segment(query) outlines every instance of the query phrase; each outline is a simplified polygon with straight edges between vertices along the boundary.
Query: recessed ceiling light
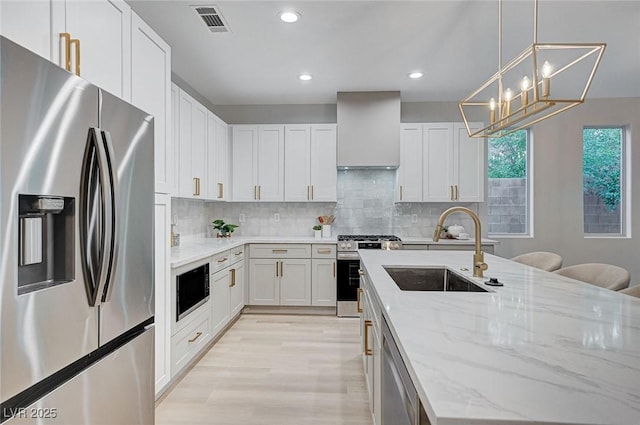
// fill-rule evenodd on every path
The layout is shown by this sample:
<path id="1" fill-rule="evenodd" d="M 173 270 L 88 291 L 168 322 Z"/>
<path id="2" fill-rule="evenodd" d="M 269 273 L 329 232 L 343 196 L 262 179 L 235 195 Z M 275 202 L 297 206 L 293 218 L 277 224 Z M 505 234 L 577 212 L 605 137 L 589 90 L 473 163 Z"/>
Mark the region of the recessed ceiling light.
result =
<path id="1" fill-rule="evenodd" d="M 299 20 L 301 17 L 299 13 L 294 11 L 284 11 L 279 14 L 281 20 L 286 23 L 293 23 Z"/>
<path id="2" fill-rule="evenodd" d="M 422 77 L 423 77 L 423 73 L 418 71 L 416 72 L 412 72 L 408 74 L 408 77 L 412 79 L 418 79 Z"/>
<path id="3" fill-rule="evenodd" d="M 303 81 L 308 81 L 312 79 L 312 76 L 310 74 L 304 73 L 298 76 L 299 79 Z"/>

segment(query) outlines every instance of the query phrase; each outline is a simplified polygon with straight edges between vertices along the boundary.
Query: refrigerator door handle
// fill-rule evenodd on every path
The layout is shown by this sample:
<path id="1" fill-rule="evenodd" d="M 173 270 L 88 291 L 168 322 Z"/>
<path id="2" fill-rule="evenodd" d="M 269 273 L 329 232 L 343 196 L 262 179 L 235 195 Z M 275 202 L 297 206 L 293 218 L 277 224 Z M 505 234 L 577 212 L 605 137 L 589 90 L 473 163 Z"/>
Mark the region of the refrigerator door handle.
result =
<path id="1" fill-rule="evenodd" d="M 115 204 L 114 206 L 113 178 L 102 132 L 96 128 L 90 128 L 83 162 L 81 183 L 80 202 L 80 228 L 81 254 L 89 305 L 94 306 L 99 304 L 98 297 L 103 298 L 106 284 L 110 277 L 112 256 L 114 244 Z"/>
<path id="2" fill-rule="evenodd" d="M 110 133 L 107 131 L 102 131 L 103 141 L 105 151 L 107 159 L 107 164 L 109 172 L 111 197 L 111 232 L 109 240 L 110 252 L 108 268 L 108 273 L 106 276 L 104 290 L 103 288 L 102 302 L 107 302 L 110 300 L 113 288 L 114 275 L 118 256 L 119 241 L 118 238 L 117 215 L 118 185 L 117 170 L 114 170 L 114 160 L 113 145 Z"/>

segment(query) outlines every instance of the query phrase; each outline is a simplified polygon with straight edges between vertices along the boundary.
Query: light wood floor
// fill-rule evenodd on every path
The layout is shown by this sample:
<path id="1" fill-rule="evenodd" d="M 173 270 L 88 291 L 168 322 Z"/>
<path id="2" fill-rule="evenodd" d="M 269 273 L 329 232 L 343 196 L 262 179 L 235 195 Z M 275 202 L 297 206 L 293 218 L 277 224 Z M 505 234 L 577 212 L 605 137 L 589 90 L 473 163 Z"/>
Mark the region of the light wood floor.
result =
<path id="1" fill-rule="evenodd" d="M 156 425 L 208 424 L 217 425 L 372 425 L 360 351 L 358 319 L 326 316 L 272 315 L 243 314 L 230 330 L 226 333 L 156 408 Z"/>

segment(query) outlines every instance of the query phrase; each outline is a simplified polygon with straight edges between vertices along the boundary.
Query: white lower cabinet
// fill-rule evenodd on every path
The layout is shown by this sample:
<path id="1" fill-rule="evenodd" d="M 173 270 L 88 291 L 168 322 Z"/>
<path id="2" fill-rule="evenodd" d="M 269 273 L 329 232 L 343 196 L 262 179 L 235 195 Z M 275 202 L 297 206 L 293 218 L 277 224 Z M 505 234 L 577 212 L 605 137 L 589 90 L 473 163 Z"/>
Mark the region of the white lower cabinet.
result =
<path id="1" fill-rule="evenodd" d="M 186 367 L 187 367 L 196 356 L 206 345 L 211 340 L 211 317 L 209 309 L 205 308 L 196 311 L 190 323 L 184 327 L 171 338 L 172 344 L 172 377 L 174 377 Z"/>
<path id="2" fill-rule="evenodd" d="M 241 312 L 244 305 L 245 272 L 245 261 L 241 261 L 231 266 L 229 271 L 230 275 L 229 291 L 230 309 L 230 318 L 235 317 L 235 315 Z"/>
<path id="3" fill-rule="evenodd" d="M 170 268 L 170 234 L 171 212 L 171 200 L 169 195 L 155 194 L 155 226 L 154 239 L 155 247 L 154 251 L 155 261 L 155 390 L 157 395 L 169 383 L 171 376 L 171 346 L 170 342 L 171 332 L 171 320 L 170 316 L 171 304 L 170 281 L 171 277 Z"/>
<path id="4" fill-rule="evenodd" d="M 311 305 L 311 259 L 286 259 L 280 261 L 280 270 L 279 295 L 280 305 L 303 306 Z"/>
<path id="5" fill-rule="evenodd" d="M 230 298 L 229 277 L 229 273 L 228 269 L 224 269 L 211 275 L 210 286 L 210 296 L 212 309 L 211 313 L 212 325 L 212 331 L 213 335 L 217 334 L 225 326 L 229 319 L 230 309 Z"/>
<path id="6" fill-rule="evenodd" d="M 365 272 L 360 281 L 361 289 L 361 303 L 362 308 L 361 317 L 361 340 L 363 363 L 370 404 L 371 413 L 374 420 L 374 425 L 381 425 L 381 390 L 382 368 L 381 356 L 382 354 L 382 334 L 381 330 L 382 310 L 375 296 L 372 292 L 371 285 Z"/>
<path id="7" fill-rule="evenodd" d="M 322 306 L 335 307 L 336 303 L 336 244 L 253 244 L 249 246 L 250 255 L 249 280 L 249 304 L 267 306 Z"/>

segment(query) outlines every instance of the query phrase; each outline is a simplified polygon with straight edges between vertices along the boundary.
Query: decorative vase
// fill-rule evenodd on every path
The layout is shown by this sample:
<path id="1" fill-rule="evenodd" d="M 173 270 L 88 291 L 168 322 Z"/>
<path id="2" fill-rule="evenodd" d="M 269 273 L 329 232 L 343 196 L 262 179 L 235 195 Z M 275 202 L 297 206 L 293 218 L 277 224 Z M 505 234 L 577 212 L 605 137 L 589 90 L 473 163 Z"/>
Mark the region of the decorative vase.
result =
<path id="1" fill-rule="evenodd" d="M 322 231 L 321 229 L 322 237 L 325 238 L 330 238 L 331 236 L 331 225 L 322 225 Z"/>
<path id="2" fill-rule="evenodd" d="M 322 237 L 322 230 L 314 230 L 314 233 L 315 239 L 321 239 Z"/>

